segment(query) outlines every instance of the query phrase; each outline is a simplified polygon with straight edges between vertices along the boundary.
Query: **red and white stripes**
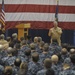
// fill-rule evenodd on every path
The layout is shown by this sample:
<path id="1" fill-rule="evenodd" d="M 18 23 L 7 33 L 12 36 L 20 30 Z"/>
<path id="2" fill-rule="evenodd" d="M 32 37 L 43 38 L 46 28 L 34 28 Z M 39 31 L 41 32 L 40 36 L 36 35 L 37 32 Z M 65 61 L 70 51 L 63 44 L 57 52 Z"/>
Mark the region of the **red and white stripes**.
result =
<path id="1" fill-rule="evenodd" d="M 56 0 L 9 0 L 11 1 L 7 0 L 4 0 L 5 6 L 5 16 L 6 24 L 6 28 L 12 28 L 21 23 L 31 23 L 31 28 L 38 29 L 36 28 L 41 29 L 50 29 L 48 28 L 52 27 L 53 23 L 52 23 L 54 20 L 55 16 L 56 4 Z M 59 0 L 59 12 L 58 16 L 59 20 L 59 26 L 64 29 L 75 29 L 75 0 Z M 0 9 L 1 7 L 1 1 L 3 0 L 0 0 Z"/>

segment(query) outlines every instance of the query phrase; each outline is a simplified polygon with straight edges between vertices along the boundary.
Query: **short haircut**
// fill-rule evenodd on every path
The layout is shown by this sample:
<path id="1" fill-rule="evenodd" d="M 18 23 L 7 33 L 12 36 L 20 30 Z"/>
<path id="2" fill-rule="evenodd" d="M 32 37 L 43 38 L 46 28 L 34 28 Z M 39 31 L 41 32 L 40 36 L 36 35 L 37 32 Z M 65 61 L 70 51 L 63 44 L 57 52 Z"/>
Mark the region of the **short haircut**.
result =
<path id="1" fill-rule="evenodd" d="M 45 43 L 43 42 L 45 41 L 41 41 L 40 43 L 40 47 L 43 47 Z"/>
<path id="2" fill-rule="evenodd" d="M 59 58 L 58 57 L 57 55 L 52 55 L 51 59 L 53 63 L 57 63 Z"/>
<path id="3" fill-rule="evenodd" d="M 10 66 L 6 66 L 4 71 L 4 75 L 12 75 L 12 67 Z"/>
<path id="4" fill-rule="evenodd" d="M 35 43 L 31 43 L 30 46 L 31 50 L 34 50 L 32 49 L 36 50 L 35 49 L 35 46 L 36 48 Z"/>
<path id="5" fill-rule="evenodd" d="M 46 69 L 47 69 L 51 68 L 52 64 L 52 63 L 51 59 L 47 58 L 44 60 L 44 65 Z"/>
<path id="6" fill-rule="evenodd" d="M 43 48 L 45 48 L 42 50 L 47 51 L 49 50 L 49 46 L 48 43 L 45 43 Z"/>
<path id="7" fill-rule="evenodd" d="M 21 43 L 22 45 L 26 45 L 26 40 L 23 40 Z"/>
<path id="8" fill-rule="evenodd" d="M 32 55 L 32 58 L 33 62 L 38 62 L 39 58 L 39 54 L 36 52 L 35 51 Z"/>
<path id="9" fill-rule="evenodd" d="M 66 48 L 62 48 L 61 53 L 63 54 L 67 54 L 67 52 L 68 52 Z"/>
<path id="10" fill-rule="evenodd" d="M 38 37 L 38 42 L 41 42 L 42 41 L 42 37 Z"/>
<path id="11" fill-rule="evenodd" d="M 37 43 L 38 41 L 38 37 L 34 37 L 34 42 Z"/>
<path id="12" fill-rule="evenodd" d="M 25 50 L 25 54 L 26 56 L 30 56 L 31 55 L 31 51 L 32 50 L 29 49 Z"/>
<path id="13" fill-rule="evenodd" d="M 12 54 L 13 49 L 11 48 L 13 47 L 8 47 L 7 52 L 8 54 Z"/>
<path id="14" fill-rule="evenodd" d="M 28 64 L 26 62 L 22 62 L 20 65 L 20 69 L 24 69 L 27 70 L 28 68 Z"/>
<path id="15" fill-rule="evenodd" d="M 6 39 L 8 42 L 11 41 L 11 37 L 7 37 Z"/>
<path id="16" fill-rule="evenodd" d="M 12 38 L 17 38 L 17 33 L 13 33 L 12 36 Z"/>
<path id="17" fill-rule="evenodd" d="M 12 54 L 13 56 L 17 56 L 18 54 L 18 50 L 15 48 L 12 49 Z"/>

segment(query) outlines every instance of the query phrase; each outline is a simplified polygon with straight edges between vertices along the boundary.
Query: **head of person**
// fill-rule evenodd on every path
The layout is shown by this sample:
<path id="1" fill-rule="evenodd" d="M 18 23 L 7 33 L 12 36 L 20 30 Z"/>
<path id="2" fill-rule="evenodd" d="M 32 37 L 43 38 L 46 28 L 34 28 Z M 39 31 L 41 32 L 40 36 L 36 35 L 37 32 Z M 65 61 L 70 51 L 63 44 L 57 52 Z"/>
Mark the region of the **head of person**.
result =
<path id="1" fill-rule="evenodd" d="M 20 40 L 21 41 L 25 40 L 25 38 L 23 37 L 21 37 Z"/>
<path id="2" fill-rule="evenodd" d="M 11 42 L 11 37 L 8 37 L 6 38 L 7 42 Z"/>
<path id="3" fill-rule="evenodd" d="M 28 69 L 28 64 L 26 62 L 22 62 L 20 65 L 20 69 Z"/>
<path id="4" fill-rule="evenodd" d="M 14 43 L 12 42 L 11 42 L 8 44 L 10 45 L 8 46 L 13 48 L 14 47 Z"/>
<path id="5" fill-rule="evenodd" d="M 57 28 L 58 27 L 58 23 L 59 22 L 55 21 L 52 23 L 54 24 L 54 28 Z"/>
<path id="6" fill-rule="evenodd" d="M 43 51 L 48 52 L 49 48 L 49 47 L 48 43 L 45 43 L 43 49 Z"/>
<path id="7" fill-rule="evenodd" d="M 4 71 L 4 75 L 12 75 L 13 71 L 12 72 L 12 67 L 10 66 L 6 66 Z"/>
<path id="8" fill-rule="evenodd" d="M 7 52 L 9 57 L 10 56 L 12 55 L 13 48 L 12 47 L 8 47 Z"/>
<path id="9" fill-rule="evenodd" d="M 54 70 L 52 68 L 51 70 L 52 62 L 50 58 L 46 58 L 44 61 L 44 66 L 47 70 L 45 75 L 55 75 Z"/>
<path id="10" fill-rule="evenodd" d="M 26 75 L 28 70 L 28 64 L 26 62 L 22 62 L 20 66 L 20 71 L 19 69 L 18 75 Z"/>
<path id="11" fill-rule="evenodd" d="M 40 43 L 42 41 L 42 37 L 38 37 L 38 42 Z"/>
<path id="12" fill-rule="evenodd" d="M 2 39 L 6 38 L 5 37 L 4 34 L 1 34 L 0 37 Z"/>
<path id="13" fill-rule="evenodd" d="M 35 47 L 35 43 L 31 43 L 30 46 L 31 50 L 35 50 L 36 46 Z"/>
<path id="14" fill-rule="evenodd" d="M 44 61 L 44 66 L 46 69 L 50 69 L 52 65 L 52 62 L 50 58 L 46 58 Z"/>
<path id="15" fill-rule="evenodd" d="M 31 40 L 32 38 L 29 34 L 27 37 L 28 40 Z"/>
<path id="16" fill-rule="evenodd" d="M 22 62 L 20 58 L 16 58 L 16 59 L 14 63 L 14 64 L 16 67 L 20 67 L 21 62 Z"/>
<path id="17" fill-rule="evenodd" d="M 57 64 L 59 60 L 57 59 L 59 59 L 57 55 L 52 55 L 51 59 L 53 64 Z"/>
<path id="18" fill-rule="evenodd" d="M 38 37 L 34 37 L 34 43 L 37 43 L 38 41 Z"/>
<path id="19" fill-rule="evenodd" d="M 17 37 L 17 33 L 13 33 L 12 35 L 12 39 L 16 39 Z"/>
<path id="20" fill-rule="evenodd" d="M 70 68 L 71 66 L 71 59 L 70 58 L 66 58 L 64 61 L 63 66 L 64 71 L 65 70 Z"/>
<path id="21" fill-rule="evenodd" d="M 21 43 L 22 47 L 24 45 L 26 45 L 26 40 L 23 40 Z"/>
<path id="22" fill-rule="evenodd" d="M 42 49 L 43 49 L 45 43 L 43 42 L 45 41 L 41 41 L 39 45 L 39 48 Z"/>
<path id="23" fill-rule="evenodd" d="M 70 51 L 70 55 L 71 55 L 75 54 L 75 49 L 73 48 L 71 48 Z"/>
<path id="24" fill-rule="evenodd" d="M 26 56 L 30 56 L 31 54 L 31 49 L 27 49 L 26 51 L 25 49 L 25 54 Z"/>
<path id="25" fill-rule="evenodd" d="M 12 49 L 12 54 L 13 56 L 17 56 L 18 54 L 18 50 L 15 48 Z"/>
<path id="26" fill-rule="evenodd" d="M 62 48 L 61 53 L 61 54 L 66 55 L 68 51 L 67 50 L 66 48 Z"/>
<path id="27" fill-rule="evenodd" d="M 39 54 L 37 52 L 33 52 L 35 53 L 32 53 L 32 61 L 36 63 L 39 61 Z"/>

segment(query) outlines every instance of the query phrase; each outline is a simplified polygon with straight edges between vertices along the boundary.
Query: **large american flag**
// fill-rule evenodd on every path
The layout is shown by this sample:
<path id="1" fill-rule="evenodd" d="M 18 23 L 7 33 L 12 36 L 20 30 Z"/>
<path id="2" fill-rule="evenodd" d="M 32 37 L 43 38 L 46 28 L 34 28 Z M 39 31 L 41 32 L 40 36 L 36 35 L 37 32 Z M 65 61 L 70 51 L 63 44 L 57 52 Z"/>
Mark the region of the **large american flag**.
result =
<path id="1" fill-rule="evenodd" d="M 32 30 L 33 28 L 36 29 L 48 29 L 53 26 L 53 22 L 55 18 L 56 7 L 57 5 L 57 0 L 4 0 L 5 6 L 5 16 L 6 24 L 6 28 L 13 28 L 17 25 L 21 23 L 30 23 L 31 25 Z M 75 0 L 59 0 L 59 11 L 58 16 L 59 22 L 59 26 L 64 29 L 75 29 Z M 1 7 L 2 0 L 0 0 L 0 9 Z"/>

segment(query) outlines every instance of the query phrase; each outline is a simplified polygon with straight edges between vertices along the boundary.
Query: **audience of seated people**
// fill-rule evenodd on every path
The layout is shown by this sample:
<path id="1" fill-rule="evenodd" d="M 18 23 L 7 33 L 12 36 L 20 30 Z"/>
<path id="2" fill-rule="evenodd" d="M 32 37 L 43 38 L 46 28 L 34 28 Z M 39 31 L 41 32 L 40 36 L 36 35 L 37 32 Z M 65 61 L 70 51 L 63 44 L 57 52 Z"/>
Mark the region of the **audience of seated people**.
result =
<path id="1" fill-rule="evenodd" d="M 28 38 L 27 40 L 23 37 L 20 38 L 20 40 L 18 40 L 17 35 L 18 34 L 14 33 L 13 32 L 12 37 L 6 37 L 6 41 L 5 38 L 4 34 L 1 34 L 0 37 L 0 75 L 75 75 L 75 49 L 73 48 L 72 47 L 69 51 L 68 49 L 68 45 L 66 44 L 62 45 L 64 46 L 59 46 L 56 40 L 53 40 L 53 43 L 49 44 L 51 43 L 45 43 L 41 37 L 39 36 L 40 37 L 35 36 L 32 42 L 31 37 L 31 36 L 26 37 Z"/>

